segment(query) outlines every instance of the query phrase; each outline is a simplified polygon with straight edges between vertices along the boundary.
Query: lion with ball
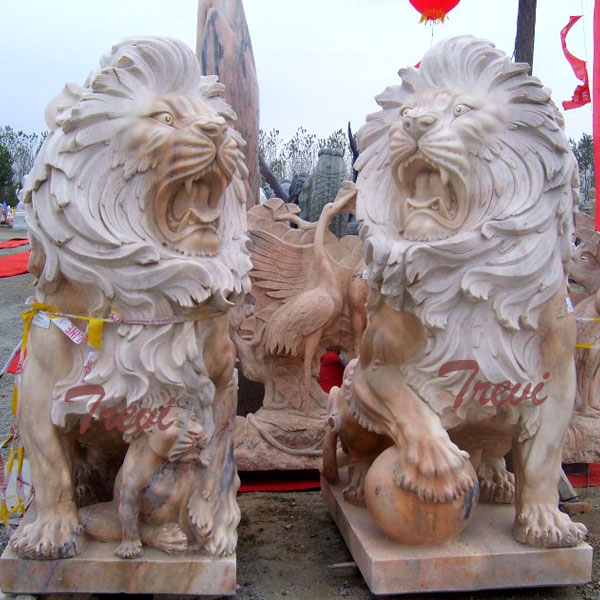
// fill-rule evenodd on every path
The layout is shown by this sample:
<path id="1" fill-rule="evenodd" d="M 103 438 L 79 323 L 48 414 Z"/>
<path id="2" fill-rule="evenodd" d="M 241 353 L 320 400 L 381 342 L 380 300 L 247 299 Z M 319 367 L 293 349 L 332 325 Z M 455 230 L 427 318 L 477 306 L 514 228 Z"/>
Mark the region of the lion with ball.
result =
<path id="1" fill-rule="evenodd" d="M 369 116 L 358 135 L 357 217 L 361 222 L 368 272 L 368 325 L 361 342 L 360 356 L 347 367 L 343 388 L 331 390 L 331 436 L 346 437 L 346 445 L 357 439 L 356 424 L 393 442 L 397 455 L 390 473 L 398 487 L 415 492 L 423 502 L 450 502 L 473 489 L 478 474 L 483 500 L 516 503 L 514 538 L 534 546 L 574 546 L 582 540 L 587 530 L 559 511 L 557 488 L 561 470 L 561 447 L 575 400 L 575 319 L 567 297 L 566 269 L 571 255 L 572 212 L 577 166 L 563 131 L 563 121 L 546 88 L 529 73 L 529 65 L 514 63 L 490 43 L 467 36 L 445 40 L 429 50 L 417 68 L 400 69 L 401 85 L 388 87 L 376 99 L 382 110 Z M 362 500 L 366 465 L 353 476 L 345 497 Z M 335 452 L 328 451 L 324 472 L 335 475 Z M 373 458 L 387 442 L 363 443 Z M 506 470 L 504 456 L 512 447 L 515 475 Z M 543 382 L 543 394 L 532 394 L 537 383 Z M 360 461 L 353 452 L 354 471 Z"/>

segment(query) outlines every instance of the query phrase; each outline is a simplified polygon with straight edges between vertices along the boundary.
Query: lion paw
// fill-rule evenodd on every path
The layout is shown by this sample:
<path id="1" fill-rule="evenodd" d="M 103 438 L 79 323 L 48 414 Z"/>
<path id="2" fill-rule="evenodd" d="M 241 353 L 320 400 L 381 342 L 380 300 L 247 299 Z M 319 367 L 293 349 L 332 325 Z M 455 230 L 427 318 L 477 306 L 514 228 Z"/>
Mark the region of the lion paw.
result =
<path id="1" fill-rule="evenodd" d="M 135 558 L 141 556 L 143 552 L 142 548 L 142 544 L 140 540 L 124 540 L 114 552 L 115 555 L 121 558 L 126 559 L 130 559 Z"/>
<path id="2" fill-rule="evenodd" d="M 70 558 L 81 553 L 84 546 L 84 539 L 82 535 L 82 528 L 78 522 L 77 515 L 74 511 L 56 511 L 50 510 L 44 515 L 39 515 L 34 522 L 24 526 L 11 537 L 10 545 L 21 558 L 36 559 L 49 559 Z"/>
<path id="3" fill-rule="evenodd" d="M 425 475 L 418 465 L 410 464 L 401 455 L 394 468 L 394 481 L 399 487 L 416 492 L 420 499 L 426 502 L 449 502 L 467 493 L 478 482 L 470 462 L 466 461 L 461 466 L 450 471 L 444 470 Z"/>
<path id="4" fill-rule="evenodd" d="M 513 531 L 514 537 L 517 541 L 528 545 L 542 547 L 566 547 L 575 546 L 583 540 L 588 530 L 583 524 L 572 522 L 568 515 L 559 511 L 556 506 L 532 505 L 523 510 L 517 515 Z"/>
<path id="5" fill-rule="evenodd" d="M 446 473 L 461 469 L 465 463 L 469 458 L 469 454 L 459 448 L 446 436 L 437 436 L 429 435 L 419 437 L 410 441 L 404 451 L 406 462 L 412 465 L 425 477 L 429 477 Z"/>
<path id="6" fill-rule="evenodd" d="M 188 539 L 177 523 L 167 523 L 157 528 L 153 536 L 153 547 L 157 548 L 167 553 L 171 553 L 186 552 L 188 549 Z"/>
<path id="7" fill-rule="evenodd" d="M 364 490 L 364 482 L 366 474 L 371 463 L 371 461 L 362 461 L 360 462 L 349 466 L 350 481 L 343 491 L 343 495 L 346 501 L 357 506 L 366 506 Z"/>
<path id="8" fill-rule="evenodd" d="M 504 468 L 489 464 L 481 464 L 477 472 L 480 483 L 480 501 L 491 503 L 504 503 L 509 504 L 514 501 L 515 489 L 515 476 Z"/>
<path id="9" fill-rule="evenodd" d="M 412 440 L 406 450 L 400 453 L 394 471 L 394 480 L 398 486 L 416 492 L 421 499 L 427 502 L 447 502 L 453 500 L 467 492 L 474 485 L 476 478 L 470 463 L 468 453 L 461 450 L 446 437 L 424 436 L 422 438 Z"/>
<path id="10" fill-rule="evenodd" d="M 227 556 L 233 554 L 235 551 L 237 543 L 237 532 L 235 527 L 217 526 L 213 531 L 205 542 L 204 547 L 207 553 L 212 556 L 219 557 Z"/>
<path id="11" fill-rule="evenodd" d="M 218 508 L 218 503 L 217 499 L 207 499 L 199 494 L 195 494 L 190 500 L 188 506 L 188 510 L 191 521 L 194 527 L 194 531 L 195 535 L 201 538 L 207 537 L 212 533 L 215 514 Z"/>
<path id="12" fill-rule="evenodd" d="M 364 506 L 367 504 L 365 502 L 364 485 L 357 485 L 349 484 L 343 491 L 343 495 L 346 501 L 352 504 L 359 506 Z"/>

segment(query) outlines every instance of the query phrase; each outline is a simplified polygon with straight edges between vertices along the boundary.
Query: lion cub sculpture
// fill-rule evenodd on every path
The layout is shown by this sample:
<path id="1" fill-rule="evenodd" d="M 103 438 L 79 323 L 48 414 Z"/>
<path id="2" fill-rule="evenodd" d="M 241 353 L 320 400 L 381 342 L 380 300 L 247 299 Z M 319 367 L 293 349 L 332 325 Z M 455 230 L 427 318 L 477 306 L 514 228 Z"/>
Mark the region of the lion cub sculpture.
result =
<path id="1" fill-rule="evenodd" d="M 347 366 L 343 387 L 331 390 L 330 422 L 333 429 L 326 444 L 324 474 L 336 478 L 335 437 L 339 435 L 351 456 L 352 478 L 344 496 L 352 502 L 363 502 L 364 468 L 359 468 L 360 454 L 370 460 L 391 443 L 399 449 L 392 476 L 397 485 L 417 493 L 425 502 L 448 502 L 469 490 L 475 481 L 468 460 L 476 467 L 485 500 L 516 503 L 514 537 L 522 543 L 544 547 L 577 545 L 587 530 L 559 511 L 557 487 L 560 475 L 562 442 L 572 412 L 575 395 L 575 319 L 567 299 L 565 270 L 571 254 L 572 203 L 576 164 L 564 134 L 562 117 L 539 80 L 529 75 L 527 64 L 516 64 L 488 42 L 467 36 L 441 42 L 427 53 L 418 68 L 401 69 L 402 85 L 389 87 L 376 98 L 382 110 L 368 117 L 358 136 L 361 153 L 357 163 L 357 213 L 366 250 L 369 286 L 368 325 L 361 342 L 359 357 Z M 504 455 L 512 448 L 516 479 L 505 468 Z M 384 438 L 360 440 L 357 424 Z"/>
<path id="2" fill-rule="evenodd" d="M 235 498 L 239 483 L 233 458 L 232 433 L 236 407 L 235 352 L 229 336 L 228 310 L 249 288 L 250 261 L 245 248 L 245 187 L 244 142 L 232 126 L 236 116 L 221 97 L 224 89 L 215 76 L 203 76 L 193 52 L 179 41 L 165 38 L 138 38 L 117 43 L 82 87 L 70 83 L 45 111 L 50 131 L 27 182 L 25 203 L 32 250 L 30 269 L 36 276 L 34 318 L 27 340 L 27 353 L 19 383 L 18 425 L 29 457 L 36 496 L 36 518 L 18 530 L 9 543 L 21 557 L 43 559 L 71 557 L 82 551 L 86 534 L 105 541 L 114 540 L 116 553 L 123 558 L 140 555 L 143 543 L 168 551 L 197 551 L 216 556 L 234 553 L 240 514 Z M 97 394 L 75 398 L 77 389 Z M 157 410 L 164 415 L 155 428 Z"/>

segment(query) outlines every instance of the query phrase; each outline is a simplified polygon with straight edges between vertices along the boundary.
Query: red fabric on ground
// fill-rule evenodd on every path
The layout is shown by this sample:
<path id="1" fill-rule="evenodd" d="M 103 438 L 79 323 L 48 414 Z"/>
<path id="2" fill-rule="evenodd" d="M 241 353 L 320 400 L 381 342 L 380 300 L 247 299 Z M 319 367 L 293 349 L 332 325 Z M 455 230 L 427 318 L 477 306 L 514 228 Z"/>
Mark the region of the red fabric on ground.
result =
<path id="1" fill-rule="evenodd" d="M 13 238 L 11 239 L 0 242 L 0 249 L 5 249 L 17 247 L 30 244 L 28 238 Z"/>
<path id="2" fill-rule="evenodd" d="M 238 473 L 242 482 L 239 493 L 263 491 L 276 492 L 297 491 L 316 490 L 320 489 L 320 473 L 316 470 L 306 470 L 302 471 L 242 471 Z"/>
<path id="3" fill-rule="evenodd" d="M 327 394 L 333 386 L 342 386 L 344 368 L 339 359 L 339 355 L 333 351 L 327 351 L 322 357 L 320 363 L 319 384 Z"/>
<path id="4" fill-rule="evenodd" d="M 0 277 L 8 277 L 23 274 L 28 272 L 27 268 L 30 252 L 24 252 L 0 257 Z"/>
<path id="5" fill-rule="evenodd" d="M 600 463 L 589 463 L 580 467 L 580 469 L 584 466 L 584 472 L 576 473 L 567 473 L 567 476 L 571 484 L 575 487 L 600 487 Z M 569 464 L 563 468 L 565 468 L 569 468 Z"/>

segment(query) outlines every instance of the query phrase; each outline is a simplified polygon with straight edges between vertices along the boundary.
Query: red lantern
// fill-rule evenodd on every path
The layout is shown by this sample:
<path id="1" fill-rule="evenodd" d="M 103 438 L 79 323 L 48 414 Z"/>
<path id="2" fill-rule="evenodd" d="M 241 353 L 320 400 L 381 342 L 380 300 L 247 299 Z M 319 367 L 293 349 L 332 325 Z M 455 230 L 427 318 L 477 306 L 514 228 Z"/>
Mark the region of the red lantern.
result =
<path id="1" fill-rule="evenodd" d="M 459 2 L 459 0 L 409 0 L 415 9 L 421 14 L 421 18 L 420 22 L 444 22 L 447 13 L 451 11 Z"/>

